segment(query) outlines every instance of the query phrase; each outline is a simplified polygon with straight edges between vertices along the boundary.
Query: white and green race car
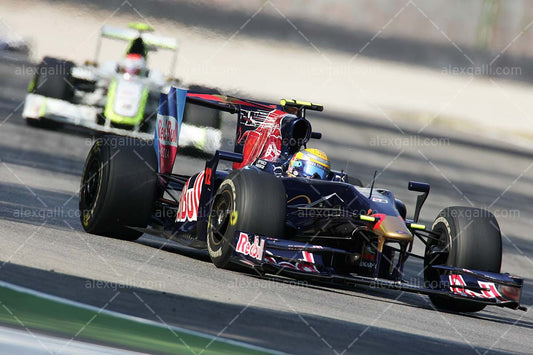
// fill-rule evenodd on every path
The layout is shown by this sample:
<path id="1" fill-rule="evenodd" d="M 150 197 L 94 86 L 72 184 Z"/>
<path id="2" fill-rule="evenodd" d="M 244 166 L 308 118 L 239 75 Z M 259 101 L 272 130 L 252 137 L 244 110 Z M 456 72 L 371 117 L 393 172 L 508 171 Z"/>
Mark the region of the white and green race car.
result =
<path id="1" fill-rule="evenodd" d="M 148 139 L 153 139 L 160 93 L 165 93 L 172 84 L 176 85 L 177 80 L 172 78 L 172 71 L 176 63 L 177 51 L 177 41 L 173 38 L 157 36 L 152 33 L 153 28 L 143 23 L 131 23 L 128 29 L 102 26 L 94 61 L 88 61 L 82 65 L 76 65 L 71 61 L 50 57 L 46 57 L 41 61 L 29 86 L 22 115 L 29 125 L 40 127 L 56 127 L 67 124 L 85 127 L 94 131 Z M 192 105 L 185 108 L 180 145 L 196 148 L 207 153 L 214 153 L 221 146 L 221 119 L 219 111 Z M 98 65 L 98 61 L 102 38 L 121 40 L 129 42 L 125 57 L 120 62 L 110 61 Z M 172 54 L 170 74 L 166 75 L 156 69 L 149 69 L 146 63 L 148 52 L 159 50 L 169 50 Z M 220 94 L 216 90 L 194 85 L 191 89 L 209 94 Z"/>

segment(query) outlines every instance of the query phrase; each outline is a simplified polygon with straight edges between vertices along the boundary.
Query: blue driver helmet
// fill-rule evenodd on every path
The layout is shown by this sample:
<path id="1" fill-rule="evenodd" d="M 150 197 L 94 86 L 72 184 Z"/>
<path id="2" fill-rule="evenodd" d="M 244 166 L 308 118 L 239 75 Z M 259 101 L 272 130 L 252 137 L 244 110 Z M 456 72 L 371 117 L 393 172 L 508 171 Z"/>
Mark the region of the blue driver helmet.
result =
<path id="1" fill-rule="evenodd" d="M 326 154 L 320 150 L 311 148 L 309 149 L 305 149 L 297 153 L 291 158 L 287 171 L 288 176 L 299 177 L 323 179 L 323 180 L 328 178 L 330 174 L 330 163 Z"/>

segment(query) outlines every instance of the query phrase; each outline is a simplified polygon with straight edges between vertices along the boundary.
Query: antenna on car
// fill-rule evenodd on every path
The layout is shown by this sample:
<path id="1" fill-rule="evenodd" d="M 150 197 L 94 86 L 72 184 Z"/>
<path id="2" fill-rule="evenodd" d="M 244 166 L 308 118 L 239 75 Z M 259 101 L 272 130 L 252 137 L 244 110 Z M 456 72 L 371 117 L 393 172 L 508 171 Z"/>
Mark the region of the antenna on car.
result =
<path id="1" fill-rule="evenodd" d="M 372 181 L 370 191 L 369 198 L 368 196 L 369 200 L 371 198 L 374 186 L 375 178 L 376 180 L 377 170 L 375 170 Z"/>

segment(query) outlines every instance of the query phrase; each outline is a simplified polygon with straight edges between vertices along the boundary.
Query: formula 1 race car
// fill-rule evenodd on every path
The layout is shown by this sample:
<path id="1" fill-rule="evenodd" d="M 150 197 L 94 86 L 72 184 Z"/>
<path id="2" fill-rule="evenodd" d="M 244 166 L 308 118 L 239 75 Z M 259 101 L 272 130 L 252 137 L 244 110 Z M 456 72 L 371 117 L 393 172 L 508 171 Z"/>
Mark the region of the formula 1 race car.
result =
<path id="1" fill-rule="evenodd" d="M 175 65 L 177 52 L 177 43 L 175 39 L 153 35 L 151 26 L 140 23 L 131 23 L 129 30 L 107 26 L 102 26 L 94 60 L 79 66 L 70 61 L 49 57 L 45 57 L 39 65 L 29 86 L 22 115 L 28 124 L 34 126 L 56 127 L 64 123 L 85 127 L 95 131 L 149 139 L 153 138 L 159 94 L 168 90 L 176 80 L 172 78 L 172 71 Z M 220 128 L 221 120 L 219 112 L 201 107 L 188 105 L 185 111 L 181 145 L 190 146 L 211 154 L 220 148 L 221 133 Z M 99 65 L 98 61 L 102 38 L 130 41 L 124 60 L 119 62 L 109 61 Z M 157 70 L 148 68 L 146 63 L 149 51 L 170 50 L 173 54 L 170 71 L 168 78 Z M 194 85 L 193 90 L 211 93 L 219 93 L 215 90 Z"/>
<path id="2" fill-rule="evenodd" d="M 407 189 L 419 193 L 412 218 L 407 218 L 407 207 L 388 190 L 374 186 L 362 187 L 359 180 L 335 170 L 320 178 L 290 177 L 285 170 L 285 162 L 304 148 L 309 140 L 321 138 L 321 133 L 313 132 L 305 110 L 323 110 L 322 106 L 293 100 L 282 100 L 280 105 L 171 88 L 169 95 L 162 95 L 154 145 L 128 138 L 105 137 L 96 141 L 87 157 L 81 182 L 79 206 L 82 225 L 86 232 L 134 241 L 144 233 L 165 237 L 194 248 L 207 249 L 213 263 L 221 269 L 239 265 L 253 269 L 262 275 L 268 273 L 335 283 L 368 285 L 429 295 L 434 305 L 441 309 L 463 312 L 476 312 L 489 305 L 525 310 L 520 304 L 523 279 L 500 272 L 502 249 L 500 229 L 493 215 L 485 210 L 467 207 L 449 207 L 442 210 L 430 228 L 418 223 L 419 215 L 430 189 L 429 184 L 411 181 Z M 186 102 L 236 114 L 238 119 L 234 151 L 217 151 L 200 172 L 191 176 L 173 173 L 180 135 L 183 110 Z M 424 260 L 423 283 L 405 281 L 404 265 L 410 257 Z M 425 244 L 425 255 L 414 255 L 412 247 L 416 239 Z M 218 169 L 220 161 L 233 162 L 232 169 Z"/>

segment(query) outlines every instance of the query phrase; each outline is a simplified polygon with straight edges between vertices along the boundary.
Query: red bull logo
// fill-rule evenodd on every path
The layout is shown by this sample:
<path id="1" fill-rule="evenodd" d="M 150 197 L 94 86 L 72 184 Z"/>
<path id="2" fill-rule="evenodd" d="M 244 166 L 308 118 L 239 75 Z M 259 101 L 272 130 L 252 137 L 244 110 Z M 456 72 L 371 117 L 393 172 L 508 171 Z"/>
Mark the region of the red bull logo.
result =
<path id="1" fill-rule="evenodd" d="M 176 120 L 172 117 L 168 116 L 158 115 L 157 118 L 157 123 L 158 135 L 160 144 L 166 145 L 177 146 L 177 138 L 178 134 L 177 129 L 177 124 Z"/>
<path id="2" fill-rule="evenodd" d="M 187 182 L 183 189 L 180 199 L 179 204 L 179 208 L 178 212 L 176 216 L 176 222 L 197 221 L 199 204 L 204 177 L 204 172 L 202 172 L 196 176 L 196 177 L 193 185 L 189 188 L 191 181 L 191 177 Z"/>
<path id="3" fill-rule="evenodd" d="M 262 260 L 264 250 L 265 240 L 260 240 L 260 238 L 256 236 L 253 243 L 250 244 L 248 234 L 241 232 L 238 240 L 236 248 L 236 252 L 245 255 L 249 256 L 257 260 Z"/>
<path id="4" fill-rule="evenodd" d="M 178 135 L 177 122 L 175 118 L 168 116 L 158 114 L 157 119 L 158 148 L 159 156 L 160 173 L 171 173 L 177 151 L 178 143 Z"/>

